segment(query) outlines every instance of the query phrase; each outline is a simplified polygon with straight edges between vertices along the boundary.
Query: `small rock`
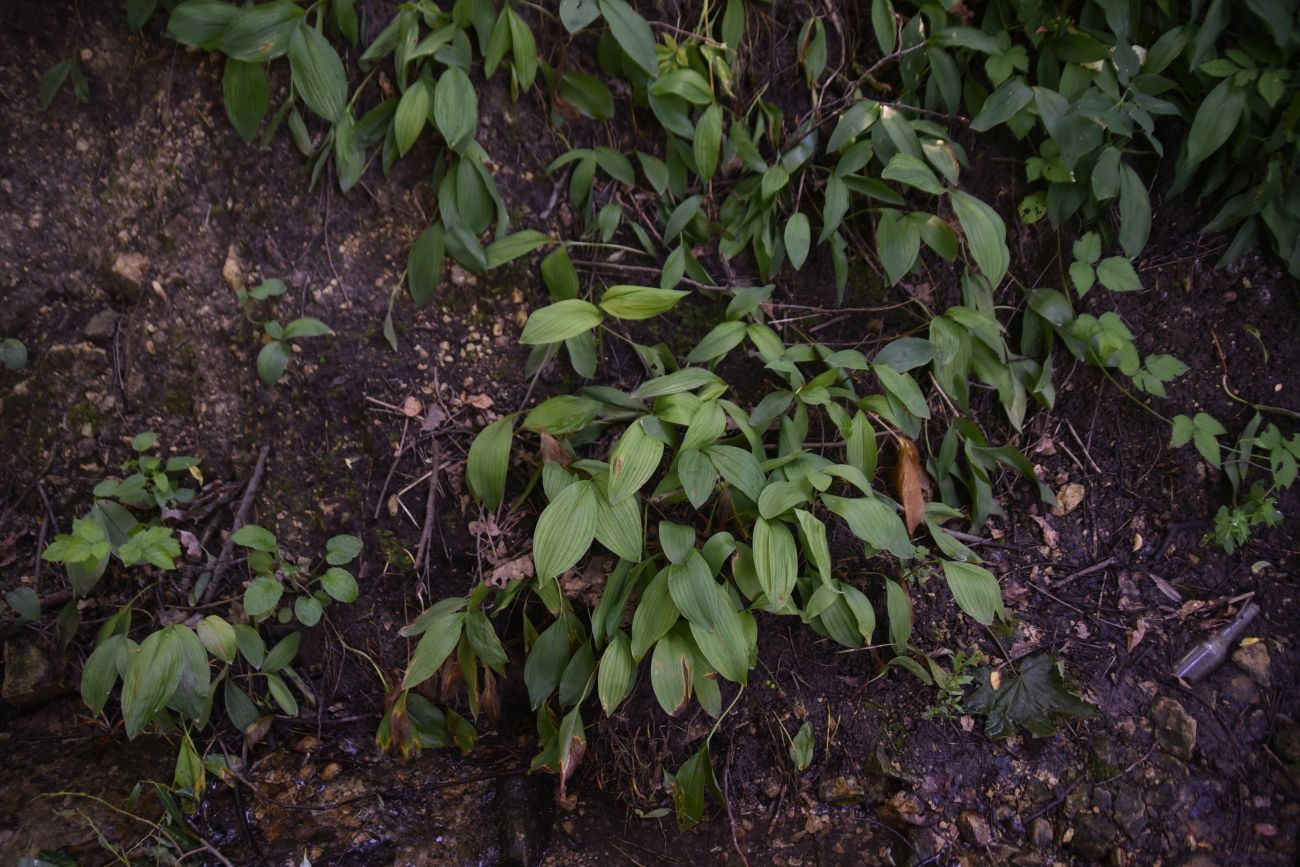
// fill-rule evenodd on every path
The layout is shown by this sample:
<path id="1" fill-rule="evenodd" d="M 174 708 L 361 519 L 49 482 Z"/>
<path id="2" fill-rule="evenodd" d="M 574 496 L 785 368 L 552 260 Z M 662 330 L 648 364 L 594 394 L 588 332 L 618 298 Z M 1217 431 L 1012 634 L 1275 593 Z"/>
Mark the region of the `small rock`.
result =
<path id="1" fill-rule="evenodd" d="M 1273 745 L 1279 756 L 1289 763 L 1300 763 L 1300 725 L 1291 724 L 1280 727 L 1273 739 Z"/>
<path id="2" fill-rule="evenodd" d="M 878 815 L 886 824 L 920 826 L 926 824 L 925 814 L 926 807 L 919 797 L 907 791 L 899 791 L 878 809 Z"/>
<path id="3" fill-rule="evenodd" d="M 1245 675 L 1237 675 L 1229 680 L 1223 690 L 1223 696 L 1229 701 L 1235 704 L 1249 706 L 1260 702 L 1260 694 L 1258 688 L 1253 680 Z"/>
<path id="4" fill-rule="evenodd" d="M 5 702 L 16 708 L 26 708 L 49 700 L 67 691 L 64 679 L 63 663 L 58 653 L 51 645 L 19 635 L 6 640 L 4 646 L 4 677 L 0 693 Z"/>
<path id="5" fill-rule="evenodd" d="M 1162 696 L 1153 703 L 1151 714 L 1157 737 L 1164 748 L 1173 755 L 1184 760 L 1191 760 L 1194 751 L 1197 735 L 1197 722 L 1185 709 L 1181 704 L 1174 699 Z"/>
<path id="6" fill-rule="evenodd" d="M 145 285 L 144 279 L 148 264 L 148 260 L 142 253 L 122 253 L 116 257 L 112 266 L 112 272 L 117 288 L 124 297 L 131 301 L 138 301 L 142 296 Z"/>
<path id="7" fill-rule="evenodd" d="M 83 335 L 88 339 L 104 339 L 111 338 L 115 333 L 120 314 L 111 309 L 104 309 L 93 316 L 83 328 Z"/>
<path id="8" fill-rule="evenodd" d="M 862 803 L 865 797 L 864 791 L 855 777 L 837 777 L 821 781 L 818 787 L 818 797 L 824 802 L 832 806 L 849 806 Z"/>
<path id="9" fill-rule="evenodd" d="M 237 292 L 245 290 L 246 286 L 243 271 L 235 245 L 231 244 L 229 248 L 222 270 L 222 277 L 231 290 Z"/>
<path id="10" fill-rule="evenodd" d="M 1077 483 L 1070 483 L 1061 487 L 1057 493 L 1058 504 L 1050 512 L 1055 516 L 1069 515 L 1083 500 L 1086 492 L 1084 485 Z"/>
<path id="11" fill-rule="evenodd" d="M 333 780 L 341 773 L 342 769 L 341 765 L 336 762 L 329 762 L 322 770 L 320 775 L 323 780 L 328 782 Z"/>
<path id="12" fill-rule="evenodd" d="M 1051 846 L 1054 840 L 1054 830 L 1050 821 L 1040 816 L 1032 821 L 1029 831 L 1029 840 L 1036 848 L 1047 848 Z"/>
<path id="13" fill-rule="evenodd" d="M 1240 648 L 1233 653 L 1232 658 L 1233 662 L 1247 674 L 1260 686 L 1266 688 L 1270 687 L 1271 673 L 1271 662 L 1269 652 L 1266 644 L 1258 639 L 1246 639 L 1242 643 Z"/>
<path id="14" fill-rule="evenodd" d="M 1120 841 L 1120 830 L 1108 814 L 1102 813 L 1084 813 L 1075 819 L 1074 834 L 1070 841 L 1070 847 L 1093 862 L 1102 861 Z"/>
<path id="15" fill-rule="evenodd" d="M 762 784 L 762 791 L 765 797 L 770 800 L 774 800 L 780 795 L 781 789 L 780 783 L 776 779 L 770 778 Z"/>
<path id="16" fill-rule="evenodd" d="M 959 814 L 957 821 L 959 829 L 962 835 L 969 843 L 981 847 L 987 847 L 993 839 L 991 829 L 986 819 L 978 813 L 971 811 L 964 811 Z"/>

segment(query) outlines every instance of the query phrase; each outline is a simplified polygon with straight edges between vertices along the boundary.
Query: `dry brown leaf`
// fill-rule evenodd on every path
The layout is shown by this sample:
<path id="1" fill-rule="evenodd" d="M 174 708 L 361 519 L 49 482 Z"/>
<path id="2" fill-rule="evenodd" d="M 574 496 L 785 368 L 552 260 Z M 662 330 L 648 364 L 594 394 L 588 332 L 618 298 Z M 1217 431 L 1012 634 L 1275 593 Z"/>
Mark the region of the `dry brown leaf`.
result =
<path id="1" fill-rule="evenodd" d="M 916 527 L 925 520 L 926 494 L 929 488 L 929 480 L 921 464 L 915 444 L 908 438 L 899 438 L 897 462 L 895 470 L 895 486 L 904 509 L 905 521 L 909 535 L 913 533 Z"/>
<path id="2" fill-rule="evenodd" d="M 1031 515 L 1032 520 L 1040 526 L 1044 542 L 1050 549 L 1057 549 L 1059 546 L 1059 534 L 1045 518 L 1035 515 Z"/>
<path id="3" fill-rule="evenodd" d="M 539 434 L 540 447 L 539 451 L 543 462 L 557 462 L 565 467 L 571 466 L 572 456 L 562 443 L 554 437 L 542 430 Z"/>
<path id="4" fill-rule="evenodd" d="M 1147 622 L 1145 618 L 1139 618 L 1136 625 L 1133 629 L 1127 631 L 1127 650 L 1131 654 L 1136 647 L 1140 644 L 1146 635 L 1147 627 Z"/>
<path id="5" fill-rule="evenodd" d="M 485 410 L 494 406 L 494 400 L 485 394 L 477 394 L 471 396 L 466 399 L 466 403 L 480 410 Z"/>
<path id="6" fill-rule="evenodd" d="M 1052 514 L 1059 517 L 1069 514 L 1076 509 L 1085 497 L 1086 489 L 1081 483 L 1069 483 L 1061 487 L 1057 493 L 1058 505 L 1051 510 Z"/>

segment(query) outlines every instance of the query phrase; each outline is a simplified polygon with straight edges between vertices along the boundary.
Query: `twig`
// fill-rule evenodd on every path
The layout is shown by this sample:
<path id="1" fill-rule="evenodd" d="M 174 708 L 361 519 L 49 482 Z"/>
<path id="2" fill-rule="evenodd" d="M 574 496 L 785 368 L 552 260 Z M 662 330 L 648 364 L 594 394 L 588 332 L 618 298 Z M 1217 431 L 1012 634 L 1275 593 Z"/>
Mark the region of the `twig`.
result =
<path id="1" fill-rule="evenodd" d="M 426 507 L 423 526 L 414 564 L 414 568 L 418 572 L 425 563 L 434 524 L 436 523 L 436 503 L 438 484 L 438 473 L 440 458 L 440 450 L 436 436 L 432 441 Z"/>
<path id="2" fill-rule="evenodd" d="M 1102 470 L 1093 459 L 1088 449 L 1080 437 L 1070 421 L 1066 418 L 1065 422 L 1069 431 L 1076 442 L 1083 451 L 1084 455 L 1087 459 L 1089 464 L 1096 473 L 1103 474 Z"/>
<path id="3" fill-rule="evenodd" d="M 1102 570 L 1110 566 L 1115 565 L 1117 561 L 1113 556 L 1109 558 L 1072 573 L 1058 580 L 1053 582 L 1053 588 L 1059 588 L 1077 579 Z"/>
<path id="4" fill-rule="evenodd" d="M 261 447 L 254 471 L 246 487 L 230 533 L 223 546 L 201 599 L 203 603 L 209 602 L 214 594 L 228 565 L 234 544 L 233 539 L 234 535 L 246 522 L 254 500 L 260 487 L 271 448 L 269 444 Z"/>
<path id="5" fill-rule="evenodd" d="M 387 491 L 397 467 L 405 453 L 406 447 L 406 436 L 410 421 L 408 417 L 404 422 L 397 452 L 386 476 L 377 501 L 373 518 L 375 520 L 379 520 L 385 502 Z"/>
<path id="6" fill-rule="evenodd" d="M 729 821 L 733 846 L 744 867 L 749 867 L 749 863 L 740 845 L 738 837 L 736 823 L 732 807 L 729 788 L 729 776 L 734 746 L 734 741 L 728 750 L 728 759 L 724 774 L 724 798 Z"/>

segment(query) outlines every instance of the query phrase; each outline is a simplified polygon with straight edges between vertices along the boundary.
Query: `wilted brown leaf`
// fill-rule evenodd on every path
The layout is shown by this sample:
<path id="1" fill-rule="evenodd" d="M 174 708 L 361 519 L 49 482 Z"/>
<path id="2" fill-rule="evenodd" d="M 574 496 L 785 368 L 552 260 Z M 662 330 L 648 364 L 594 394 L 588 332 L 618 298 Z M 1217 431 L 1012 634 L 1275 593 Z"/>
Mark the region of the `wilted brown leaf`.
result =
<path id="1" fill-rule="evenodd" d="M 895 486 L 903 506 L 906 526 L 910 535 L 925 518 L 926 496 L 930 485 L 929 480 L 921 464 L 916 446 L 909 438 L 899 438 L 897 463 L 895 470 Z"/>

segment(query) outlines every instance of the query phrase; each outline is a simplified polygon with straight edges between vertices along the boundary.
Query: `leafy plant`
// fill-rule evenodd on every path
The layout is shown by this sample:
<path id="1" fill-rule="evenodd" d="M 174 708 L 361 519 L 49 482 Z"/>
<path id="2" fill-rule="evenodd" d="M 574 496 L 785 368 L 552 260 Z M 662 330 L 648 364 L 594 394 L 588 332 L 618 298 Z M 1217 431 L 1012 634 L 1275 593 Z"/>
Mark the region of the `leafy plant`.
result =
<path id="1" fill-rule="evenodd" d="M 73 93 L 77 100 L 83 104 L 88 102 L 90 97 L 89 84 L 81 68 L 77 53 L 73 54 L 48 69 L 42 77 L 39 87 L 39 100 L 43 109 L 48 109 L 53 103 L 58 94 L 69 80 L 72 82 Z"/>
<path id="2" fill-rule="evenodd" d="M 295 341 L 330 335 L 334 333 L 326 324 L 314 317 L 301 316 L 282 326 L 275 318 L 260 323 L 264 335 L 262 341 L 263 345 L 257 356 L 256 365 L 259 377 L 267 387 L 276 385 L 283 376 L 293 356 L 296 345 Z M 238 297 L 245 310 L 246 319 L 256 322 L 252 315 L 254 302 L 263 301 L 283 295 L 288 289 L 281 279 L 273 278 L 263 281 L 251 289 L 238 291 Z"/>
<path id="3" fill-rule="evenodd" d="M 984 668 L 978 674 L 980 685 L 965 704 L 968 711 L 986 716 L 985 733 L 989 738 L 1002 738 L 1015 734 L 1019 726 L 1038 738 L 1050 735 L 1056 731 L 1054 718 L 1061 715 L 1089 719 L 1096 715 L 1096 707 L 1077 697 L 1068 687 L 1063 675 L 1063 663 L 1052 654 L 1040 653 L 1017 661 L 1006 668 Z"/>

